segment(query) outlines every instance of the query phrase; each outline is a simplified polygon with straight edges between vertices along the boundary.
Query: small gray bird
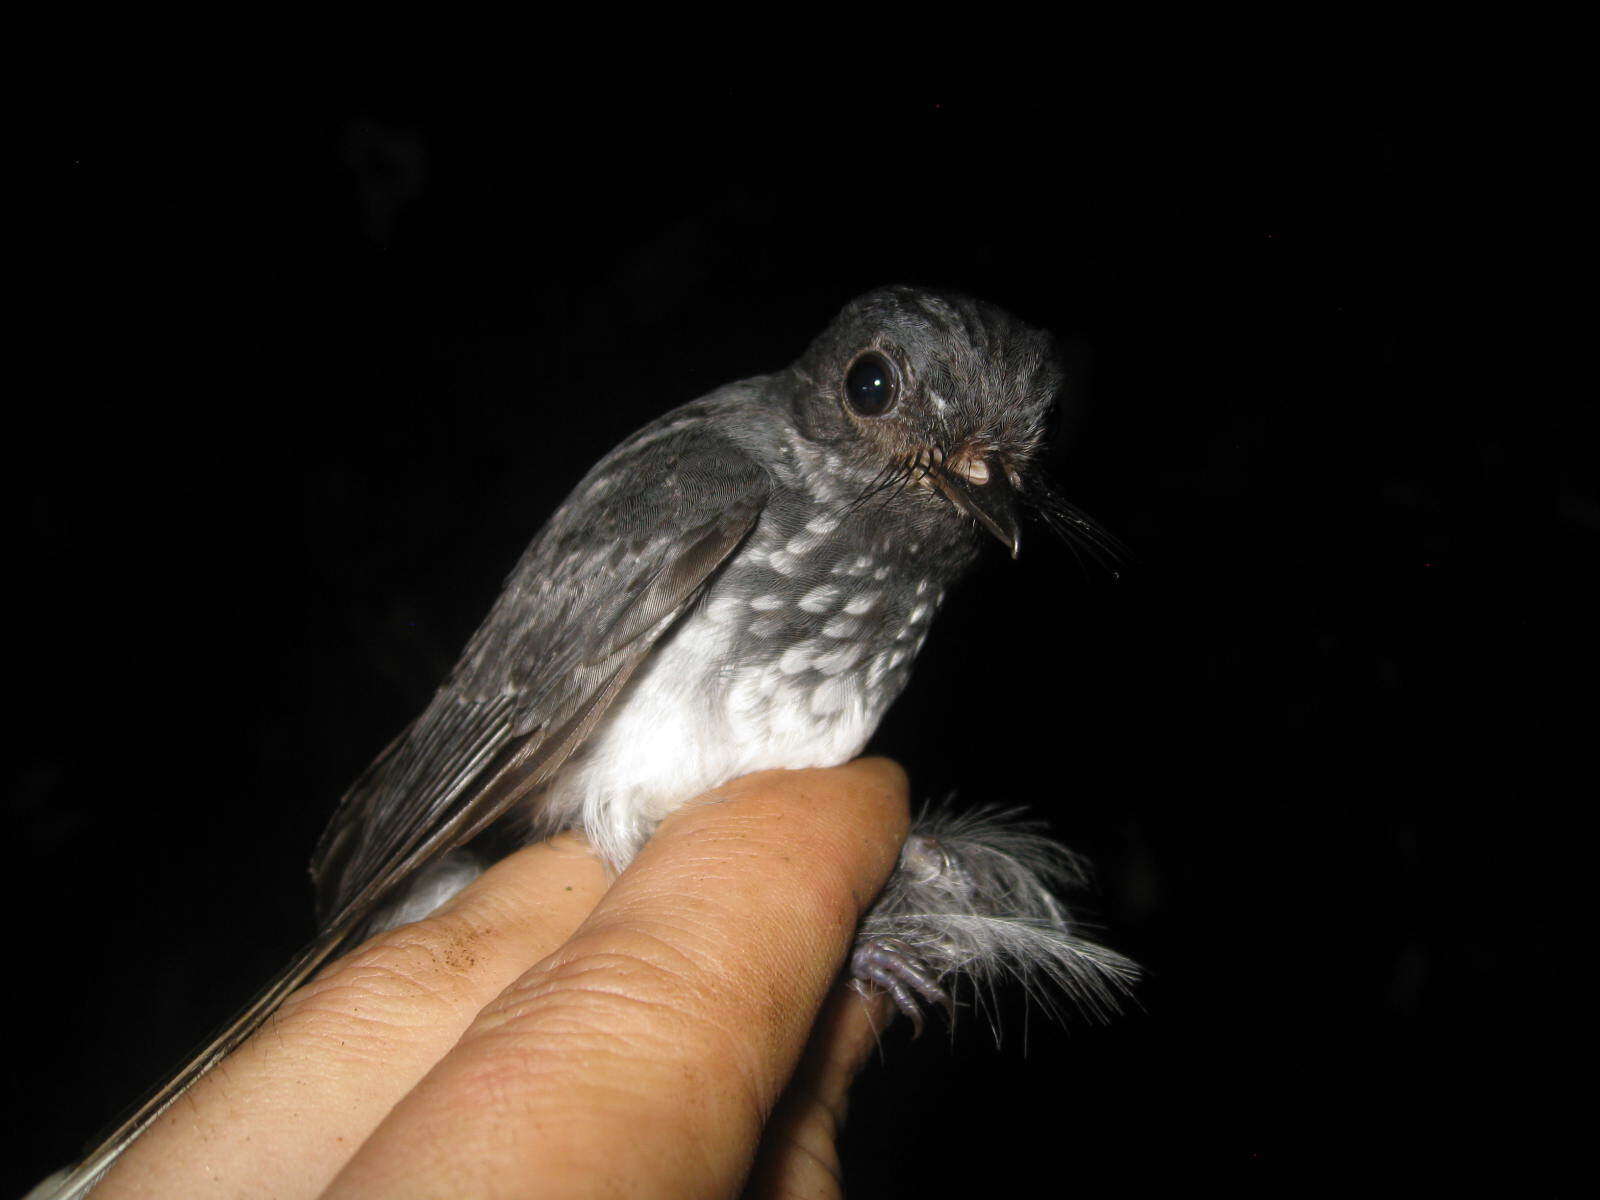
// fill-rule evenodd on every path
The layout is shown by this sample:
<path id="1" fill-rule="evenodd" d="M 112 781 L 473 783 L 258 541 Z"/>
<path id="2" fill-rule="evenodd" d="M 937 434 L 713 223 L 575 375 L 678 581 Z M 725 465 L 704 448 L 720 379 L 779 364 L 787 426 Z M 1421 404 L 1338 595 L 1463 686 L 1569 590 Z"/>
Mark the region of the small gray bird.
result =
<path id="1" fill-rule="evenodd" d="M 907 678 L 941 600 L 990 534 L 1016 555 L 1019 504 L 1030 506 L 1093 550 L 1110 546 L 1107 535 L 1045 487 L 1036 467 L 1061 375 L 1049 337 L 990 305 L 960 296 L 894 286 L 855 299 L 788 370 L 731 384 L 669 412 L 625 440 L 590 471 L 531 543 L 443 687 L 343 797 L 312 862 L 323 932 L 234 1024 L 80 1166 L 73 1176 L 90 1182 L 172 1099 L 254 1030 L 288 993 L 358 936 L 426 915 L 512 847 L 579 828 L 610 868 L 622 870 L 668 812 L 726 781 L 761 769 L 835 766 L 858 755 Z M 864 922 L 850 968 L 859 986 L 884 989 L 920 1028 L 922 1003 L 949 1005 L 949 981 L 963 971 L 983 986 L 1002 974 L 1052 981 L 1093 1013 L 1112 1007 L 1134 978 L 1128 960 L 1078 937 L 1053 889 L 1078 878 L 1074 859 L 1012 813 L 926 816 L 915 828 L 888 889 Z"/>

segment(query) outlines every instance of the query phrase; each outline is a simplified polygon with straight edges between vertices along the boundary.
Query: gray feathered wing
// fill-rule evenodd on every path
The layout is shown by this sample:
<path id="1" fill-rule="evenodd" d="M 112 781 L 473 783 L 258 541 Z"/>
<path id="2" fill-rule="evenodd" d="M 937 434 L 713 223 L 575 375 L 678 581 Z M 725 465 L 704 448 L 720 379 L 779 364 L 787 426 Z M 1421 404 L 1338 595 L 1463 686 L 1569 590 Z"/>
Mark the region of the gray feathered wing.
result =
<path id="1" fill-rule="evenodd" d="M 548 780 L 589 733 L 657 642 L 691 606 L 759 519 L 767 493 L 767 474 L 738 448 L 714 436 L 696 402 L 641 430 L 595 467 L 525 552 L 484 624 L 428 707 L 374 762 L 345 795 L 312 861 L 322 919 L 322 932 L 245 1010 L 85 1158 L 60 1185 L 59 1196 L 81 1195 L 170 1102 L 259 1027 L 284 999 L 341 950 L 376 908 L 421 867 L 476 836 Z"/>
<path id="2" fill-rule="evenodd" d="M 529 548 L 455 669 L 428 707 L 347 792 L 312 861 L 321 914 L 327 928 L 360 918 L 424 863 L 477 835 L 546 782 L 585 738 L 656 642 L 698 598 L 704 586 L 756 523 L 766 494 L 766 474 L 736 448 L 711 438 L 697 421 L 678 435 L 644 431 L 601 463 Z"/>

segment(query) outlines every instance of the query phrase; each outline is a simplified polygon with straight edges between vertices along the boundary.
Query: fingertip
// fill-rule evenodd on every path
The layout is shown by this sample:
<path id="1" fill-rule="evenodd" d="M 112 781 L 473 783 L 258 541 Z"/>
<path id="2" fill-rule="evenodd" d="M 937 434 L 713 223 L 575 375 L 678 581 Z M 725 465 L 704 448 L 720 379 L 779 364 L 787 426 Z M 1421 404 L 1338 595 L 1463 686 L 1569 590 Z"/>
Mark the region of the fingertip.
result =
<path id="1" fill-rule="evenodd" d="M 897 794 L 903 798 L 909 798 L 909 778 L 903 767 L 895 760 L 882 756 L 864 756 L 834 770 L 859 773 L 866 779 L 874 781 L 891 793 Z"/>
<path id="2" fill-rule="evenodd" d="M 899 763 L 886 757 L 874 756 L 861 758 L 832 770 L 853 783 L 859 803 L 879 810 L 877 815 L 894 825 L 901 841 L 909 829 L 910 817 L 909 809 L 910 791 L 908 774 Z"/>
<path id="3" fill-rule="evenodd" d="M 887 758 L 865 758 L 836 767 L 758 772 L 728 783 L 666 818 L 641 856 L 638 866 L 653 865 L 660 857 L 683 852 L 687 842 L 709 851 L 712 847 L 738 848 L 740 857 L 765 860 L 751 871 L 750 886 L 766 890 L 798 871 L 794 884 L 837 885 L 839 898 L 853 903 L 852 924 L 891 873 L 910 826 L 909 787 L 905 771 Z"/>

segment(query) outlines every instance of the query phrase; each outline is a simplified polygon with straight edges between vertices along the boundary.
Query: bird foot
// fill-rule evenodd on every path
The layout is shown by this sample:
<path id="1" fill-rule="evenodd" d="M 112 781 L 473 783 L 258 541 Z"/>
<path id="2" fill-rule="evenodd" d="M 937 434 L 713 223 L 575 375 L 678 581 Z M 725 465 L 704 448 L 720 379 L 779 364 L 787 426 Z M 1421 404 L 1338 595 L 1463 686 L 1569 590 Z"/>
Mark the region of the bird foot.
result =
<path id="1" fill-rule="evenodd" d="M 924 1025 L 922 1006 L 924 1002 L 941 1006 L 953 1022 L 954 1006 L 949 995 L 939 986 L 938 979 L 907 944 L 894 937 L 866 938 L 858 942 L 852 954 L 850 973 L 858 989 L 864 992 L 875 989 L 887 993 L 897 1008 L 912 1021 L 915 1036 L 920 1036 Z"/>

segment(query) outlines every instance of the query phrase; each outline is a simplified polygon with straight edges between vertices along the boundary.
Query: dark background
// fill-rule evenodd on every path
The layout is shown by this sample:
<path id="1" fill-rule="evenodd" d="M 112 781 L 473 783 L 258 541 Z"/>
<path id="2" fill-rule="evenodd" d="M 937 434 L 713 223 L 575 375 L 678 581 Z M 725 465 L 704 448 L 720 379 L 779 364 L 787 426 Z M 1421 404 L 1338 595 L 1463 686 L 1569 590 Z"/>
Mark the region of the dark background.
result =
<path id="1" fill-rule="evenodd" d="M 1520 299 L 1478 286 L 1505 219 L 1463 200 L 1459 131 L 1373 82 L 1301 90 L 1291 68 L 1223 97 L 1203 82 L 1120 82 L 1020 97 L 970 85 L 919 84 L 872 102 L 775 98 L 779 91 L 663 89 L 608 99 L 531 89 L 440 105 L 396 89 L 149 101 L 83 96 L 54 114 L 39 172 L 47 269 L 30 297 L 42 329 L 23 353 L 43 369 L 7 458 L 18 491 L 11 684 L 28 711 L 8 758 L 7 814 L 24 862 L 8 938 L 28 985 L 6 1063 L 10 1192 L 61 1163 L 270 975 L 312 931 L 304 861 L 340 791 L 428 697 L 536 527 L 597 457 L 640 423 L 723 382 L 785 365 L 855 292 L 894 280 L 961 287 L 1061 334 L 1073 369 L 1055 479 L 1137 554 L 1116 579 L 1035 527 L 1017 564 L 995 555 L 951 601 L 875 747 L 907 764 L 919 796 L 1029 803 L 1099 869 L 1093 908 L 1107 941 L 1149 967 L 1139 1012 L 1063 1030 L 1011 1005 L 998 1050 L 979 1019 L 913 1044 L 899 1031 L 858 1087 L 844 1146 L 853 1194 L 930 1196 L 1041 1169 L 1068 1186 L 1095 1175 L 1303 1187 L 1340 1169 L 1547 1171 L 1564 1146 L 1547 1114 L 1566 1051 L 1555 968 L 1570 833 L 1592 781 L 1561 774 L 1563 750 L 1592 736 L 1592 563 L 1600 520 L 1587 449 L 1596 427 L 1586 400 L 1539 393 L 1500 354 Z"/>

